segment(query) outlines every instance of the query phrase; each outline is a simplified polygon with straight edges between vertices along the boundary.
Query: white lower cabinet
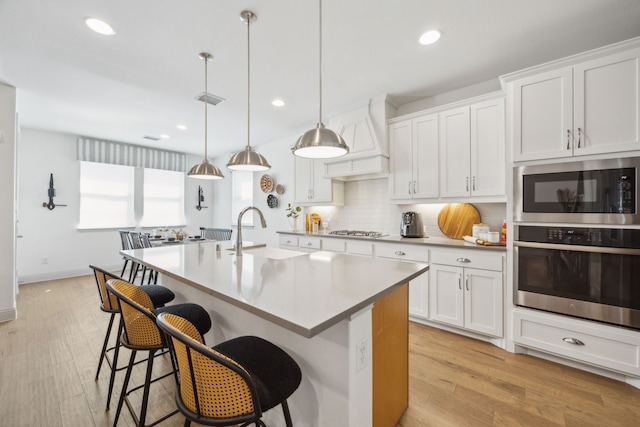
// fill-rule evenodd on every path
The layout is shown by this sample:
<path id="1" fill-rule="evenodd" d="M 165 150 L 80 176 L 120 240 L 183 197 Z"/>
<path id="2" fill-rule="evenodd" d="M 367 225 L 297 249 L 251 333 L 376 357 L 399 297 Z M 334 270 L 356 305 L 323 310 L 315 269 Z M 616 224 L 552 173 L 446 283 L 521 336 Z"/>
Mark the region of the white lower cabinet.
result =
<path id="1" fill-rule="evenodd" d="M 635 376 L 640 376 L 640 336 L 638 332 L 602 324 L 541 312 L 519 308 L 514 311 L 514 342 L 519 345 L 596 366 Z"/>
<path id="2" fill-rule="evenodd" d="M 379 242 L 375 244 L 375 251 L 377 257 L 416 262 L 428 263 L 429 259 L 429 248 L 425 246 L 388 243 Z M 429 281 L 429 276 L 426 272 L 409 282 L 409 314 L 418 318 L 428 319 L 429 311 L 428 297 Z"/>
<path id="3" fill-rule="evenodd" d="M 429 274 L 429 304 L 430 320 L 454 326 L 483 334 L 499 337 L 503 337 L 503 254 L 480 253 L 476 251 L 460 250 L 432 250 Z"/>

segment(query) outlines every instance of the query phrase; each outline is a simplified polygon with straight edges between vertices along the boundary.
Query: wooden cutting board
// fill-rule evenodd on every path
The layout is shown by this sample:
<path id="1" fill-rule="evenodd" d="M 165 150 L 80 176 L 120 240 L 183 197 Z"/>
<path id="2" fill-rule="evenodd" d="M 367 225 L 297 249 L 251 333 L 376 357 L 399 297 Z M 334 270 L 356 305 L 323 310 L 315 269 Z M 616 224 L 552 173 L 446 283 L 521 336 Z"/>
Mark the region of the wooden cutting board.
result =
<path id="1" fill-rule="evenodd" d="M 447 204 L 440 212 L 438 216 L 438 225 L 443 234 L 451 238 L 458 239 L 463 239 L 463 236 L 472 234 L 472 226 L 481 222 L 479 212 L 473 205 L 465 203 Z"/>

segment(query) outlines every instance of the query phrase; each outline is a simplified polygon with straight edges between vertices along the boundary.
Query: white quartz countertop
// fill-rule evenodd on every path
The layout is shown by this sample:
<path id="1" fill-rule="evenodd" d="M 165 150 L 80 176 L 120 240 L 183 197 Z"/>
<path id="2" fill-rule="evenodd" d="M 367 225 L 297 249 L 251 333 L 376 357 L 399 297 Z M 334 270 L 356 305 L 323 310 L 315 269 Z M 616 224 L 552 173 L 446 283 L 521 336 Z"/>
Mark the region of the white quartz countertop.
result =
<path id="1" fill-rule="evenodd" d="M 379 259 L 327 252 L 306 253 L 273 249 L 281 256 L 291 252 L 292 257 L 277 259 L 248 253 L 247 245 L 243 257 L 237 257 L 230 250 L 231 242 L 214 242 L 206 241 L 191 244 L 121 251 L 123 255 L 166 275 L 306 337 L 312 337 L 369 305 L 399 286 L 426 272 L 428 264 Z M 221 251 L 216 251 L 216 244 L 221 244 Z"/>
<path id="2" fill-rule="evenodd" d="M 461 240 L 443 237 L 406 238 L 399 235 L 388 235 L 380 237 L 353 236 L 326 234 L 321 232 L 317 233 L 312 233 L 289 231 L 276 231 L 280 234 L 284 234 L 308 237 L 330 238 L 343 239 L 365 240 L 375 242 L 386 242 L 408 244 L 434 246 L 475 249 L 493 251 L 506 251 L 506 246 L 488 246 L 478 245 Z"/>

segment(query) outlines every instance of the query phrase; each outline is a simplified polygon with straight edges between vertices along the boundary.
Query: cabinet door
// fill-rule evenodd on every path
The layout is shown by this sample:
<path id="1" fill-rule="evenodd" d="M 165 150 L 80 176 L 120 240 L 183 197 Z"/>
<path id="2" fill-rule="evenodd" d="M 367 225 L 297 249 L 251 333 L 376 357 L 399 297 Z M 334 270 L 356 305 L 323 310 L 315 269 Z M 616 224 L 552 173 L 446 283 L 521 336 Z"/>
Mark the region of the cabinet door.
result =
<path id="1" fill-rule="evenodd" d="M 294 197 L 296 203 L 308 203 L 310 198 L 311 184 L 311 178 L 312 160 L 310 159 L 294 156 Z"/>
<path id="2" fill-rule="evenodd" d="M 429 311 L 431 320 L 448 324 L 460 327 L 464 327 L 464 311 L 463 290 L 462 286 L 463 278 L 463 268 L 433 264 L 431 264 L 429 272 Z"/>
<path id="3" fill-rule="evenodd" d="M 413 180 L 412 185 L 414 198 L 438 198 L 438 170 L 439 159 L 438 152 L 438 118 L 437 114 L 433 114 L 419 118 L 413 120 Z"/>
<path id="4" fill-rule="evenodd" d="M 503 334 L 503 281 L 501 272 L 464 268 L 464 328 L 485 334 L 501 337 Z"/>
<path id="5" fill-rule="evenodd" d="M 316 203 L 330 203 L 332 200 L 332 180 L 329 178 L 324 178 L 324 164 L 322 159 L 315 159 L 311 161 L 312 165 L 311 170 L 311 196 L 310 201 Z"/>
<path id="6" fill-rule="evenodd" d="M 520 161 L 563 157 L 572 155 L 572 84 L 572 68 L 568 67 L 525 78 L 514 82 L 510 86 L 513 103 L 513 124 L 512 128 L 513 152 L 513 161 Z"/>
<path id="7" fill-rule="evenodd" d="M 504 99 L 498 99 L 472 105 L 470 110 L 471 118 L 471 196 L 492 196 L 505 195 L 505 171 L 506 167 L 505 150 L 505 117 Z"/>
<path id="8" fill-rule="evenodd" d="M 390 163 L 389 188 L 390 199 L 404 199 L 413 197 L 412 183 L 413 179 L 412 154 L 412 142 L 413 138 L 412 119 L 400 122 L 389 125 Z"/>
<path id="9" fill-rule="evenodd" d="M 428 319 L 428 291 L 429 275 L 425 273 L 421 275 L 409 282 L 409 314 L 415 316 L 426 319 Z"/>
<path id="10" fill-rule="evenodd" d="M 466 197 L 470 195 L 471 184 L 470 169 L 470 132 L 469 107 L 463 107 L 440 113 L 439 120 L 440 140 L 439 144 L 440 156 L 440 193 L 442 197 Z"/>
<path id="11" fill-rule="evenodd" d="M 639 126 L 640 121 L 639 76 L 639 66 L 640 48 L 631 51 L 615 54 L 580 64 L 574 67 L 574 155 L 582 155 L 640 149 Z"/>

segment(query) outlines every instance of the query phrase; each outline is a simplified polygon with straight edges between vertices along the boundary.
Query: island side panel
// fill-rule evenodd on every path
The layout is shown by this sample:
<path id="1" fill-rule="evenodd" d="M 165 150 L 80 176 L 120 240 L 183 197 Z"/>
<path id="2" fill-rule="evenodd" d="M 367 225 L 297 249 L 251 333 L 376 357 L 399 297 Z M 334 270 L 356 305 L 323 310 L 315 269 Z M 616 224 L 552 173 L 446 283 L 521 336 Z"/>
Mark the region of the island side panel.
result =
<path id="1" fill-rule="evenodd" d="M 300 366 L 303 374 L 301 385 L 288 400 L 295 427 L 359 427 L 371 425 L 370 416 L 359 417 L 356 423 L 351 422 L 355 414 L 371 414 L 371 388 L 365 384 L 371 384 L 371 370 L 366 369 L 356 374 L 357 390 L 367 390 L 360 399 L 353 399 L 353 385 L 354 373 L 349 361 L 355 360 L 355 347 L 349 343 L 353 340 L 352 321 L 360 325 L 356 328 L 357 336 L 367 335 L 371 337 L 371 310 L 363 310 L 311 338 L 307 338 L 288 330 L 168 276 L 161 275 L 160 282 L 175 292 L 177 298 L 171 303 L 196 302 L 206 308 L 212 319 L 212 330 L 205 335 L 206 344 L 211 345 L 242 335 L 255 335 L 268 340 L 279 346 L 289 353 Z M 263 420 L 271 427 L 285 427 L 282 412 L 278 407 L 264 414 Z M 362 325 L 362 319 L 369 319 L 367 328 Z"/>
<path id="2" fill-rule="evenodd" d="M 409 285 L 405 284 L 374 303 L 372 314 L 373 368 L 373 427 L 380 427 L 395 426 L 408 406 L 408 344 L 409 331 L 408 294 Z"/>

